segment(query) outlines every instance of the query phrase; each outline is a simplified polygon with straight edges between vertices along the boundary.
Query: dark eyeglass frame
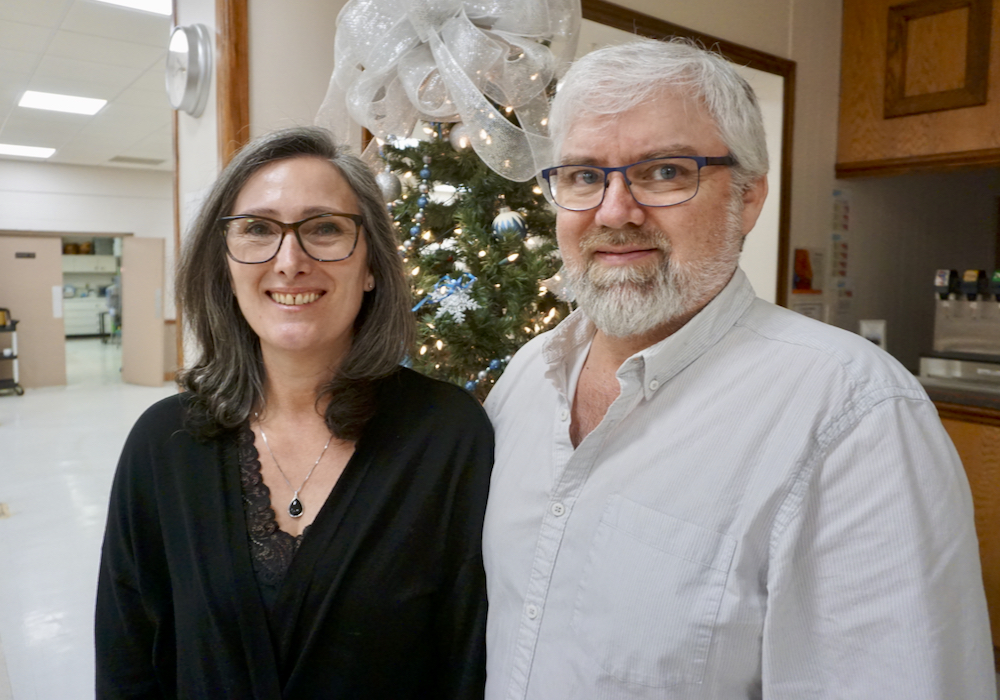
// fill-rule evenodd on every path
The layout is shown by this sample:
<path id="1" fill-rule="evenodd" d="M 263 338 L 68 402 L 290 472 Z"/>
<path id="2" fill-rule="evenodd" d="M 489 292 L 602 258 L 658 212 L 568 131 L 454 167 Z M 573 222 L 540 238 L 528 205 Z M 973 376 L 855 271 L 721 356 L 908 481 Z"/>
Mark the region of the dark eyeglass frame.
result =
<path id="1" fill-rule="evenodd" d="M 715 157 L 684 155 L 667 155 L 643 160 L 622 166 L 610 167 L 597 166 L 588 164 L 574 164 L 570 163 L 543 169 L 540 174 L 547 186 L 549 198 L 556 206 L 569 211 L 587 211 L 599 207 L 603 202 L 610 183 L 610 175 L 615 172 L 620 172 L 630 194 L 636 202 L 642 206 L 660 208 L 674 206 L 687 202 L 694 198 L 700 189 L 700 169 L 709 166 L 722 166 L 731 167 L 736 165 L 737 161 L 730 153 L 724 156 Z M 686 199 L 668 204 L 653 205 L 640 202 L 631 189 L 632 184 L 625 173 L 628 169 L 641 164 L 668 159 L 685 159 L 694 161 L 698 168 L 698 183 L 693 193 Z M 559 204 L 552 193 L 553 190 L 550 177 L 556 170 L 566 167 L 578 167 L 602 171 L 604 175 L 604 186 L 601 192 L 600 200 L 592 206 L 576 209 Z"/>
<path id="2" fill-rule="evenodd" d="M 350 258 L 356 249 L 364 219 L 361 215 L 341 212 L 328 212 L 312 216 L 293 223 L 282 222 L 268 217 L 256 215 L 238 215 L 223 217 L 218 219 L 226 246 L 227 255 L 236 262 L 243 264 L 261 264 L 269 262 L 275 258 L 283 244 L 284 237 L 290 230 L 294 235 L 301 249 L 308 257 L 319 262 L 338 262 Z M 309 253 L 302 240 L 299 230 L 303 224 L 321 218 L 333 216 L 347 218 L 353 221 L 356 225 L 354 242 L 349 253 L 343 257 L 331 259 L 319 258 Z M 282 227 L 282 236 L 273 254 L 265 260 L 250 262 L 243 261 L 236 258 L 229 249 L 228 242 L 228 225 L 230 221 L 248 219 L 261 220 L 276 224 Z"/>

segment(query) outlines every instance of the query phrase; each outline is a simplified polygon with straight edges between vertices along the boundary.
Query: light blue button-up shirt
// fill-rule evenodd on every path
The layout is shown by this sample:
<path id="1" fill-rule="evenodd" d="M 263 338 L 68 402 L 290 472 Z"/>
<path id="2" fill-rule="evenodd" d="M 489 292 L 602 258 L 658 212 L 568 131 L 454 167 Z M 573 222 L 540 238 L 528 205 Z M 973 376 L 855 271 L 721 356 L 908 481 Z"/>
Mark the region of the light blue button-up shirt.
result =
<path id="1" fill-rule="evenodd" d="M 518 352 L 486 402 L 497 433 L 496 459 L 483 537 L 489 596 L 487 700 L 831 698 L 869 699 L 996 698 L 992 650 L 968 483 L 958 457 L 922 387 L 896 360 L 859 337 L 758 300 L 741 270 L 707 307 L 675 334 L 628 359 L 617 372 L 621 391 L 600 424 L 574 449 L 569 428 L 575 385 L 595 330 L 580 311 Z"/>

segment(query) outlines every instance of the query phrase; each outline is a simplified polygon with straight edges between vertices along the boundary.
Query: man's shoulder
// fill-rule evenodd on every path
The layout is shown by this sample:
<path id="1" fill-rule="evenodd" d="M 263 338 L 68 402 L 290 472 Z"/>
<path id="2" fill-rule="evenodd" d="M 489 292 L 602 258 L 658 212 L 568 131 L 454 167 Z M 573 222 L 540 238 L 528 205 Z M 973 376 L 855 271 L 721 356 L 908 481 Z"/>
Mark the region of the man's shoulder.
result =
<path id="1" fill-rule="evenodd" d="M 758 299 L 736 326 L 761 343 L 761 352 L 766 352 L 772 367 L 781 368 L 789 362 L 808 362 L 812 373 L 818 379 L 823 375 L 832 376 L 870 390 L 880 388 L 895 388 L 908 392 L 912 391 L 922 395 L 923 391 L 915 377 L 896 359 L 870 341 L 857 334 L 804 316 L 795 312 Z"/>

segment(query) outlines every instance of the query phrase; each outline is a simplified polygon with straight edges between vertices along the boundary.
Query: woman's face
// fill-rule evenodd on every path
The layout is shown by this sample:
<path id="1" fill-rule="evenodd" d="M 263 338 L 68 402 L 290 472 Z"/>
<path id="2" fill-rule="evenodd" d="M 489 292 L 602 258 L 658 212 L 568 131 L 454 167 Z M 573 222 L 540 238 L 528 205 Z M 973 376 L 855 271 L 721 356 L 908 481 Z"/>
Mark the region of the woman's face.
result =
<path id="1" fill-rule="evenodd" d="M 305 361 L 308 357 L 328 358 L 335 363 L 342 359 L 351 345 L 354 321 L 360 309 L 365 291 L 373 288 L 374 278 L 368 267 L 365 233 L 362 227 L 356 248 L 349 258 L 335 262 L 318 262 L 305 254 L 294 234 L 286 231 L 277 255 L 270 261 L 260 264 L 244 264 L 228 259 L 234 292 L 243 315 L 259 338 L 265 361 L 280 354 L 296 355 Z M 335 212 L 361 214 L 356 197 L 344 178 L 332 164 L 320 157 L 302 156 L 269 163 L 251 176 L 238 195 L 230 215 L 256 215 L 291 223 L 319 214 Z"/>

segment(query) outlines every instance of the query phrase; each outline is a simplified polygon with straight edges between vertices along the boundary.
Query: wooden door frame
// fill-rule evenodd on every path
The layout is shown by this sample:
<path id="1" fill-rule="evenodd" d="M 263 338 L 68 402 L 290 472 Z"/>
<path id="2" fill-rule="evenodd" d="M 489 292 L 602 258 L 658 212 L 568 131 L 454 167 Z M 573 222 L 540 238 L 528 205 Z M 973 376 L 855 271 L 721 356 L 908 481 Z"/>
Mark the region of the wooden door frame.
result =
<path id="1" fill-rule="evenodd" d="M 248 0 L 216 0 L 216 92 L 218 157 L 220 169 L 225 168 L 233 156 L 250 138 L 249 93 Z M 173 184 L 175 265 L 180 258 L 181 248 L 179 160 L 178 135 L 178 113 L 174 111 L 172 120 L 174 171 Z M 175 311 L 177 327 L 177 364 L 179 369 L 184 366 L 182 309 L 178 305 Z M 173 0 L 173 24 L 177 26 L 177 0 Z"/>

